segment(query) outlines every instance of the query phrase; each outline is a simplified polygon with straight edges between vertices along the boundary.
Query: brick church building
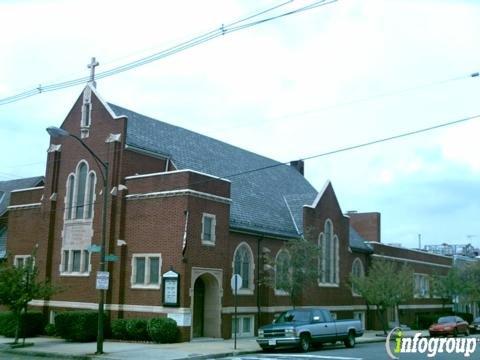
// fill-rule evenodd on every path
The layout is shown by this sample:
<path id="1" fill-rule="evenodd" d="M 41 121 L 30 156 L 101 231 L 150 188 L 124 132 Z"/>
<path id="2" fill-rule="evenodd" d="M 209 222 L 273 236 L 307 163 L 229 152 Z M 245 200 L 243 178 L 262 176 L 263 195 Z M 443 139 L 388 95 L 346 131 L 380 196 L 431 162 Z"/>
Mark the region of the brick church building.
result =
<path id="1" fill-rule="evenodd" d="M 233 274 L 241 274 L 242 280 L 238 294 L 239 336 L 253 336 L 257 327 L 271 320 L 274 314 L 291 306 L 289 296 L 283 291 L 262 285 L 262 254 L 267 250 L 276 260 L 279 268 L 289 256 L 282 247 L 286 240 L 304 237 L 321 247 L 318 284 L 302 294 L 299 306 L 321 306 L 331 309 L 338 318 L 357 317 L 370 327 L 365 301 L 353 293 L 348 281 L 351 272 L 362 276 L 367 270 L 369 261 L 374 257 L 409 263 L 420 274 L 429 274 L 436 270 L 447 271 L 451 264 L 450 258 L 393 247 L 380 243 L 380 214 L 343 214 L 331 183 L 318 192 L 304 177 L 303 161 L 292 162 L 289 166 L 200 134 L 156 120 L 102 100 L 93 86 L 89 84 L 85 88 L 60 127 L 83 140 L 109 167 L 108 192 L 103 191 L 102 169 L 89 152 L 73 137 L 51 138 L 43 184 L 12 192 L 9 205 L 7 249 L 15 263 L 20 263 L 36 248 L 36 262 L 42 278 L 49 279 L 66 290 L 47 300 L 33 300 L 31 305 L 53 313 L 64 310 L 97 308 L 96 273 L 99 269 L 99 246 L 102 232 L 102 204 L 107 196 L 106 252 L 108 256 L 109 288 L 106 294 L 106 309 L 112 317 L 146 317 L 167 316 L 176 320 L 185 339 L 200 337 L 231 337 L 234 302 L 230 281 Z M 420 296 L 413 304 L 404 306 L 404 313 L 441 307 L 439 300 Z M 172 278 L 177 281 L 178 290 L 167 285 Z"/>

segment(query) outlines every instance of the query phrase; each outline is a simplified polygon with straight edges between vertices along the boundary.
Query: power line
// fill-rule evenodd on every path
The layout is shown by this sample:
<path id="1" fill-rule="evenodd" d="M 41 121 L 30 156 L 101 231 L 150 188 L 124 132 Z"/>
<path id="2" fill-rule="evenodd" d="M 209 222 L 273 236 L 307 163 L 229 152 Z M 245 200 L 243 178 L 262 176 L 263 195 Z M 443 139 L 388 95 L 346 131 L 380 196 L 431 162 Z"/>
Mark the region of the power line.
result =
<path id="1" fill-rule="evenodd" d="M 471 116 L 443 123 L 420 129 L 410 131 L 387 137 L 373 140 L 371 141 L 354 145 L 340 148 L 314 155 L 294 160 L 301 160 L 306 161 L 322 157 L 328 156 L 361 148 L 406 137 L 427 132 L 438 129 L 464 123 L 476 119 L 480 119 L 480 114 Z M 266 166 L 243 171 L 235 173 L 217 176 L 212 179 L 202 180 L 189 184 L 189 186 L 201 185 L 219 179 L 229 179 L 252 173 L 282 166 L 289 165 L 293 160 L 285 162 L 275 162 L 274 164 Z M 97 200 L 92 203 L 88 203 L 84 204 L 85 207 L 90 205 L 99 203 Z M 68 208 L 64 206 L 55 211 L 63 211 Z M 183 188 L 183 187 L 175 187 L 169 190 L 179 190 Z M 0 218 L 7 218 L 6 216 Z"/>
<path id="2" fill-rule="evenodd" d="M 277 9 L 291 2 L 292 1 L 288 1 L 233 22 L 227 25 L 222 25 L 221 27 L 176 45 L 167 49 L 139 59 L 96 74 L 96 80 L 112 76 L 150 63 L 175 54 L 222 36 L 288 16 L 311 10 L 321 6 L 327 5 L 335 2 L 338 0 L 317 0 L 311 4 L 289 11 L 276 15 L 242 24 L 244 22 Z M 3 105 L 22 100 L 29 97 L 45 92 L 55 91 L 85 83 L 89 80 L 89 76 L 83 77 L 52 84 L 44 85 L 40 85 L 34 89 L 29 90 L 1 99 L 0 100 L 0 105 Z"/>

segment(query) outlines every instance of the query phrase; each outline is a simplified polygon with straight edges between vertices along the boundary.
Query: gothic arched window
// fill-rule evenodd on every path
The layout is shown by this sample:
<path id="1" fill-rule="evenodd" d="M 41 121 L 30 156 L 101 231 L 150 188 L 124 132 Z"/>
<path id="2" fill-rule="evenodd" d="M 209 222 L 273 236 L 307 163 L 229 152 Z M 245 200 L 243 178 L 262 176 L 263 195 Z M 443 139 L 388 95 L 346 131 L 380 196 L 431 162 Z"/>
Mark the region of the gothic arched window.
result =
<path id="1" fill-rule="evenodd" d="M 253 255 L 251 250 L 247 243 L 241 243 L 234 252 L 233 273 L 238 274 L 242 277 L 242 282 L 240 290 L 241 292 L 245 292 L 245 290 L 253 292 L 253 271 L 254 267 L 253 262 Z"/>

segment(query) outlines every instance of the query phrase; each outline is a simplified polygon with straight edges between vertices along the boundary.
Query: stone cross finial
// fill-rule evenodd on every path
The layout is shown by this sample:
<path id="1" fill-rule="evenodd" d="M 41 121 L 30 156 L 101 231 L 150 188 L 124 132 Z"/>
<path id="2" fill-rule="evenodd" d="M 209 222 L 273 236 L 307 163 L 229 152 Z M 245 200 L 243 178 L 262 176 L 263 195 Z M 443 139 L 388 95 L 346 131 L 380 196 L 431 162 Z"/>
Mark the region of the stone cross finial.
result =
<path id="1" fill-rule="evenodd" d="M 90 64 L 87 64 L 87 67 L 91 70 L 90 72 L 90 76 L 89 83 L 91 83 L 94 88 L 96 88 L 95 75 L 95 67 L 99 65 L 99 63 L 100 62 L 96 61 L 95 57 L 92 57 L 91 60 Z"/>

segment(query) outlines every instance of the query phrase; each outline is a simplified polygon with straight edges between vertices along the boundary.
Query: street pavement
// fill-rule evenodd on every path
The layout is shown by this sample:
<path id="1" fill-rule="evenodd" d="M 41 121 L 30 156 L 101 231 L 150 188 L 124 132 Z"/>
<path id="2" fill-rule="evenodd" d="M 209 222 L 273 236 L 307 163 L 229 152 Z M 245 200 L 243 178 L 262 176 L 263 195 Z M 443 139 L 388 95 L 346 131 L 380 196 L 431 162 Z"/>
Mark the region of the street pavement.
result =
<path id="1" fill-rule="evenodd" d="M 31 347 L 12 349 L 6 344 L 12 340 L 0 336 L 0 359 L 15 359 L 24 360 L 33 356 L 40 356 L 59 359 L 93 359 L 114 360 L 137 359 L 147 360 L 154 359 L 170 360 L 189 359 L 207 359 L 220 358 L 257 360 L 278 359 L 282 360 L 293 359 L 332 359 L 346 360 L 369 359 L 388 359 L 385 348 L 385 337 L 377 336 L 378 332 L 366 331 L 365 335 L 357 339 L 357 346 L 352 349 L 346 349 L 340 341 L 337 345 L 326 345 L 321 350 L 304 353 L 299 353 L 295 350 L 281 351 L 276 351 L 272 353 L 262 353 L 254 338 L 238 339 L 235 350 L 233 340 L 206 339 L 174 344 L 162 344 L 134 342 L 106 341 L 104 345 L 105 355 L 95 356 L 96 343 L 74 343 L 51 337 L 39 337 L 26 340 L 35 344 Z M 464 359 L 463 355 L 440 354 L 434 359 Z M 426 355 L 418 354 L 414 356 L 409 354 L 400 354 L 400 359 L 427 359 Z M 478 343 L 478 350 L 470 358 L 480 358 L 480 343 Z M 415 332 L 406 332 L 404 336 L 413 336 Z M 424 330 L 423 335 L 428 335 Z"/>
<path id="2" fill-rule="evenodd" d="M 261 353 L 227 357 L 222 359 L 235 360 L 323 360 L 327 359 L 332 360 L 383 360 L 390 359 L 387 354 L 385 347 L 385 342 L 363 343 L 357 344 L 355 348 L 349 349 L 339 345 L 333 346 L 326 346 L 319 350 L 313 351 L 306 353 L 300 353 L 293 351 L 276 351 L 272 353 Z M 438 353 L 433 357 L 428 357 L 426 353 L 422 354 L 418 353 L 414 354 L 393 354 L 398 356 L 399 360 L 424 360 L 433 358 L 434 360 L 480 359 L 480 344 L 478 344 L 476 351 L 466 358 L 463 354 Z"/>

